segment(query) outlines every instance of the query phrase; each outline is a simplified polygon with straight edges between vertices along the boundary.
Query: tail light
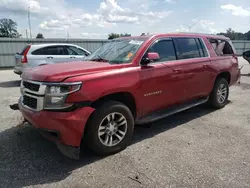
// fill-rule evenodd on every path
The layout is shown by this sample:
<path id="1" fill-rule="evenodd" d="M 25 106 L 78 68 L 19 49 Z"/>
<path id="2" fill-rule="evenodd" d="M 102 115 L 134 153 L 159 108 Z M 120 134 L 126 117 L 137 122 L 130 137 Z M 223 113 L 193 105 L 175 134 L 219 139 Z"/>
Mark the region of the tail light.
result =
<path id="1" fill-rule="evenodd" d="M 31 46 L 29 45 L 30 46 L 26 46 L 28 47 L 24 50 L 21 61 L 23 63 L 28 63 L 27 54 Z"/>

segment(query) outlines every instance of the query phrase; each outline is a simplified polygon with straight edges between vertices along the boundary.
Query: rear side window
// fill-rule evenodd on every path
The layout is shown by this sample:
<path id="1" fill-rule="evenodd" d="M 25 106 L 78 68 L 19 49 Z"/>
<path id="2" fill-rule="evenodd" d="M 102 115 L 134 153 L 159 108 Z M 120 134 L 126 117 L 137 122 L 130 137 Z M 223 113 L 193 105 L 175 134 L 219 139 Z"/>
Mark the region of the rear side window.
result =
<path id="1" fill-rule="evenodd" d="M 177 52 L 177 58 L 180 59 L 186 59 L 195 58 L 204 57 L 204 54 L 199 43 L 197 45 L 197 42 L 195 38 L 175 38 L 174 41 Z"/>
<path id="2" fill-rule="evenodd" d="M 43 48 L 41 49 L 36 50 L 31 53 L 33 55 L 45 55 L 43 51 Z"/>
<path id="3" fill-rule="evenodd" d="M 167 61 L 176 60 L 176 56 L 175 49 L 173 43 L 173 41 L 171 40 L 158 40 L 160 41 L 156 41 L 148 50 L 148 52 L 155 52 L 159 54 L 160 58 L 157 62 Z"/>
<path id="4" fill-rule="evenodd" d="M 234 53 L 233 47 L 231 46 L 230 42 L 226 41 L 227 40 L 215 39 L 208 39 L 211 45 L 212 45 L 215 52 L 218 56 L 233 55 Z"/>
<path id="5" fill-rule="evenodd" d="M 63 46 L 51 46 L 43 48 L 33 51 L 35 52 L 32 52 L 33 55 L 68 55 L 68 54 L 64 48 Z"/>

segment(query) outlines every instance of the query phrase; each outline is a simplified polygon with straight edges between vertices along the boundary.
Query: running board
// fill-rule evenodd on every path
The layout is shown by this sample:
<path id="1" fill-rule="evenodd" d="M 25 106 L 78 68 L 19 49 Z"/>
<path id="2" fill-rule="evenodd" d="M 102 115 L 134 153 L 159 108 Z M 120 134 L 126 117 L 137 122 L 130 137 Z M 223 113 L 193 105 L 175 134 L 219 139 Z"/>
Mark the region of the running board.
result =
<path id="1" fill-rule="evenodd" d="M 187 103 L 182 104 L 169 108 L 158 111 L 151 114 L 138 119 L 135 123 L 138 124 L 144 124 L 153 122 L 164 118 L 177 113 L 194 107 L 205 103 L 208 101 L 208 97 L 205 98 L 197 99 Z"/>

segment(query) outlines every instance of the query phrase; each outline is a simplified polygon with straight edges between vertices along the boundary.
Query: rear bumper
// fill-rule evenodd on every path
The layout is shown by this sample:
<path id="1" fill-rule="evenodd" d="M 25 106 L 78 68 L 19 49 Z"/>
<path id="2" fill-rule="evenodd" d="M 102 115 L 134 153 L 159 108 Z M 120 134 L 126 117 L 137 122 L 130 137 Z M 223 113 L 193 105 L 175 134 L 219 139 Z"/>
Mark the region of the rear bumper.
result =
<path id="1" fill-rule="evenodd" d="M 21 74 L 29 69 L 31 69 L 27 67 L 26 69 L 26 67 L 24 68 L 25 67 L 16 66 L 14 68 L 14 73 L 19 74 L 17 75 L 21 75 Z"/>
<path id="2" fill-rule="evenodd" d="M 237 74 L 237 78 L 236 78 L 238 83 L 240 83 L 241 77 L 241 70 L 239 69 Z"/>
<path id="3" fill-rule="evenodd" d="M 238 82 L 239 84 L 241 77 L 241 71 L 237 66 L 237 69 L 236 70 L 231 72 L 231 81 L 229 85 L 230 86 L 231 86 L 237 83 Z"/>
<path id="4" fill-rule="evenodd" d="M 16 67 L 15 65 L 14 69 L 14 73 L 19 74 L 17 75 L 21 75 L 23 71 L 21 67 Z"/>
<path id="5" fill-rule="evenodd" d="M 35 127 L 43 136 L 51 141 L 56 143 L 60 151 L 65 155 L 71 158 L 76 159 L 78 158 L 77 155 L 79 155 L 79 151 L 81 144 L 82 138 L 87 121 L 91 114 L 95 109 L 88 107 L 79 108 L 73 111 L 67 112 L 41 111 L 37 112 L 29 110 L 22 106 L 22 105 L 19 99 L 19 108 L 21 112 L 25 119 Z"/>
<path id="6" fill-rule="evenodd" d="M 235 83 L 236 82 L 240 82 L 241 76 L 241 71 L 242 70 L 238 69 L 236 75 Z"/>

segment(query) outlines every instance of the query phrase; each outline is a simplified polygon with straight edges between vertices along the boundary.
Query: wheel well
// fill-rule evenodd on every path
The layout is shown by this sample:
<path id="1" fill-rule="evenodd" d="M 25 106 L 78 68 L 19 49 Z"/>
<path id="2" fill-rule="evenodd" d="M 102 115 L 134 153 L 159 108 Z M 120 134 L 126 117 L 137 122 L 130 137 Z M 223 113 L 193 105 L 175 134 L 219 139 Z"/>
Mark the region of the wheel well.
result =
<path id="1" fill-rule="evenodd" d="M 226 80 L 228 83 L 229 85 L 231 81 L 231 76 L 229 72 L 223 72 L 221 73 L 218 75 L 217 74 L 216 81 L 218 78 L 222 78 L 226 79 Z"/>
<path id="2" fill-rule="evenodd" d="M 105 101 L 114 100 L 112 101 L 117 101 L 122 103 L 128 107 L 132 113 L 135 119 L 136 115 L 136 105 L 134 97 L 131 93 L 127 92 L 118 92 L 120 93 L 115 93 L 104 96 L 93 102 L 91 106 L 95 108 L 97 108 L 102 105 Z"/>

